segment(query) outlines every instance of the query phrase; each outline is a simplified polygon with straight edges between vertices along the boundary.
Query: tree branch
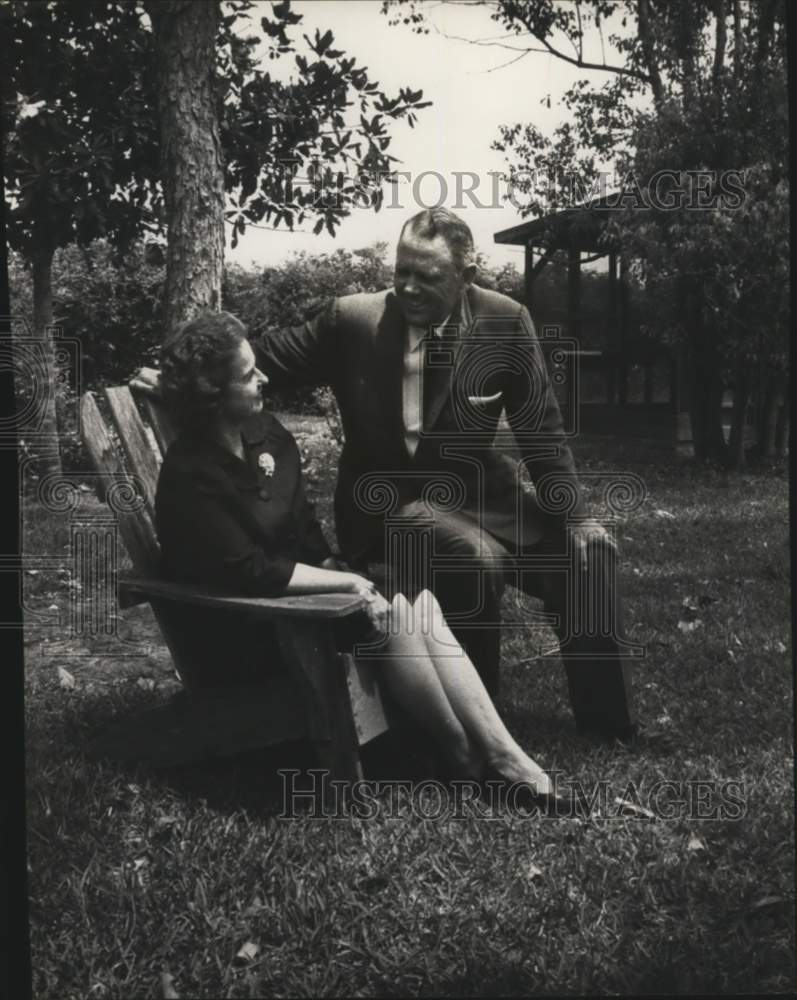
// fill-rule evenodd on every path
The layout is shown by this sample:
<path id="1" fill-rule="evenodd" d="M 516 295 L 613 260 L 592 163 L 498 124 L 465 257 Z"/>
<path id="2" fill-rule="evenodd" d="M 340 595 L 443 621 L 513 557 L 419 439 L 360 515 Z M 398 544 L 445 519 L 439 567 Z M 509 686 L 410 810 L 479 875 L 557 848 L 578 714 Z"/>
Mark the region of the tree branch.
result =
<path id="1" fill-rule="evenodd" d="M 756 51 L 756 70 L 758 71 L 762 66 L 765 59 L 766 51 L 769 45 L 774 27 L 775 11 L 778 4 L 778 0 L 768 0 L 759 6 L 760 14 L 758 26 L 758 37 Z"/>
<path id="2" fill-rule="evenodd" d="M 594 63 L 578 58 L 569 56 L 552 46 L 545 37 L 530 28 L 528 32 L 538 39 L 549 53 L 565 62 L 583 69 L 599 70 L 633 77 L 645 83 L 653 83 L 650 76 L 628 67 L 601 63 Z"/>
<path id="3" fill-rule="evenodd" d="M 724 63 L 727 40 L 727 32 L 726 21 L 727 13 L 726 0 L 716 0 L 714 11 L 716 18 L 716 40 L 712 73 L 713 86 L 715 94 L 719 95 L 722 82 L 722 71 L 724 67 Z"/>
<path id="4" fill-rule="evenodd" d="M 737 82 L 741 79 L 742 71 L 742 63 L 744 52 L 744 40 L 742 26 L 742 22 L 741 5 L 740 0 L 733 0 L 734 47 L 733 73 Z"/>
<path id="5" fill-rule="evenodd" d="M 652 88 L 655 106 L 659 110 L 664 100 L 664 89 L 656 58 L 652 32 L 649 0 L 638 0 L 638 34 L 641 44 L 643 56 L 648 72 L 648 78 Z"/>

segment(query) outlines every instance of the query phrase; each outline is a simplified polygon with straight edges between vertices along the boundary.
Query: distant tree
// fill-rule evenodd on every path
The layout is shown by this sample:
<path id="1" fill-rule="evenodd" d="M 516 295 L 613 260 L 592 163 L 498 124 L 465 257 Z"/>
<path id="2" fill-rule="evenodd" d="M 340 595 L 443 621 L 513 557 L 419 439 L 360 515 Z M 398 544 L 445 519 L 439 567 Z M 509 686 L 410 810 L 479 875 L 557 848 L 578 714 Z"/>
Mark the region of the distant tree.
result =
<path id="1" fill-rule="evenodd" d="M 54 321 L 66 337 L 77 339 L 81 346 L 81 388 L 91 390 L 127 381 L 142 363 L 155 363 L 162 335 L 162 306 L 165 269 L 163 263 L 154 263 L 142 240 L 132 244 L 121 257 L 108 239 L 98 239 L 85 246 L 71 244 L 55 252 L 52 269 Z M 30 273 L 15 254 L 10 269 L 12 296 L 23 312 L 30 295 Z"/>
<path id="2" fill-rule="evenodd" d="M 516 197 L 524 197 L 523 214 L 541 215 L 606 191 L 606 172 L 612 169 L 629 201 L 608 233 L 637 264 L 637 275 L 651 299 L 651 330 L 686 347 L 692 376 L 691 415 L 696 457 L 737 467 L 743 462 L 743 421 L 751 393 L 755 396 L 760 419 L 759 444 L 764 452 L 776 447 L 778 399 L 784 395 L 788 357 L 788 125 L 785 4 L 782 0 L 637 0 L 577 0 L 566 5 L 552 0 L 498 0 L 482 5 L 505 35 L 469 40 L 513 52 L 513 61 L 544 52 L 579 68 L 606 72 L 605 84 L 578 81 L 562 98 L 567 117 L 548 138 L 531 122 L 502 125 L 494 148 L 505 153 Z M 660 170 L 676 171 L 676 186 L 689 188 L 691 171 L 716 173 L 701 196 L 714 204 L 713 210 L 696 210 L 687 203 L 666 211 L 640 208 L 641 197 Z M 434 8 L 411 0 L 387 0 L 382 6 L 393 22 L 426 32 Z M 735 405 L 730 443 L 724 440 L 721 401 L 727 387 L 733 388 Z M 730 170 L 743 174 L 743 200 L 720 198 Z"/>
<path id="3" fill-rule="evenodd" d="M 4 161 L 7 197 L 6 221 L 9 245 L 21 253 L 32 269 L 33 332 L 43 357 L 49 387 L 41 434 L 46 441 L 40 463 L 41 471 L 60 471 L 56 408 L 54 351 L 50 332 L 53 321 L 52 263 L 55 250 L 74 241 L 85 243 L 104 235 L 123 248 L 158 218 L 156 133 L 151 114 L 153 68 L 150 36 L 141 32 L 135 4 L 66 1 L 58 3 L 18 2 L 3 10 L 5 62 L 10 68 L 7 93 L 3 94 Z"/>

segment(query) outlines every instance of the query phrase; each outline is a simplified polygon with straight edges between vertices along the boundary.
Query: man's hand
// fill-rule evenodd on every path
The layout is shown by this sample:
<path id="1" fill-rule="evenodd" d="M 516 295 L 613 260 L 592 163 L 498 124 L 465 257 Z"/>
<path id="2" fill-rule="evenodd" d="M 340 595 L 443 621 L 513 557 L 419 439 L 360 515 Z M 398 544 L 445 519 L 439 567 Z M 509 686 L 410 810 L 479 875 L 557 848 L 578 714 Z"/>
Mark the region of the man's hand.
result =
<path id="1" fill-rule="evenodd" d="M 608 542 L 615 554 L 617 550 L 616 544 L 606 530 L 604 526 L 594 519 L 588 518 L 567 526 L 568 533 L 573 542 L 578 554 L 582 570 L 587 570 L 588 563 L 587 545 L 589 541 L 598 539 Z"/>
<path id="2" fill-rule="evenodd" d="M 145 394 L 160 396 L 160 372 L 156 369 L 148 368 L 144 367 L 139 370 L 130 381 L 129 385 L 132 390 Z"/>

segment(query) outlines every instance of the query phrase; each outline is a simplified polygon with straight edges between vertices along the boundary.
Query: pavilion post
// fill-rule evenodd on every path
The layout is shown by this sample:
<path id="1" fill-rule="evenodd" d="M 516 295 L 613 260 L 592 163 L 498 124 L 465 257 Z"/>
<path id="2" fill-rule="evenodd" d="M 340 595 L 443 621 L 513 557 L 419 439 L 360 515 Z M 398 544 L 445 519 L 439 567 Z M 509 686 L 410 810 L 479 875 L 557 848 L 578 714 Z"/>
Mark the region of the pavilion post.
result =
<path id="1" fill-rule="evenodd" d="M 581 294 L 580 251 L 575 244 L 571 243 L 568 253 L 568 335 L 580 342 L 581 334 Z"/>
<path id="2" fill-rule="evenodd" d="M 617 402 L 618 349 L 619 343 L 618 316 L 617 258 L 616 252 L 610 252 L 609 257 L 608 280 L 608 307 L 607 328 L 605 340 L 609 355 L 609 363 L 607 367 L 607 403 L 613 407 Z"/>
<path id="3" fill-rule="evenodd" d="M 624 407 L 627 402 L 628 374 L 628 336 L 629 314 L 628 288 L 626 274 L 627 264 L 621 256 L 619 272 L 619 343 L 618 347 L 619 361 L 619 405 Z"/>
<path id="4" fill-rule="evenodd" d="M 526 306 L 530 313 L 532 312 L 533 302 L 534 260 L 534 253 L 532 244 L 530 242 L 525 245 L 524 260 L 524 289 Z"/>

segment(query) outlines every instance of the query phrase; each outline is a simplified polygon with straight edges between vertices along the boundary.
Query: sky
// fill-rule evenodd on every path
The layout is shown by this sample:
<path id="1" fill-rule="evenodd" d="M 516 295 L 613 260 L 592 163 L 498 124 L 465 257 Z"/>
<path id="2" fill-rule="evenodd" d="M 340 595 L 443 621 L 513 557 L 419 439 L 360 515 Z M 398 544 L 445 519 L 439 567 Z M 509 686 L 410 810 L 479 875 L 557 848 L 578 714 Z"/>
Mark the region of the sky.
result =
<path id="1" fill-rule="evenodd" d="M 329 29 L 334 32 L 336 47 L 355 57 L 390 94 L 405 86 L 424 90 L 424 98 L 434 105 L 419 112 L 414 130 L 404 122 L 390 123 L 392 141 L 388 151 L 400 160 L 395 169 L 410 172 L 412 180 L 386 192 L 386 204 L 380 212 L 357 207 L 338 229 L 336 237 L 308 232 L 248 228 L 235 250 L 230 249 L 228 226 L 227 259 L 245 265 L 263 266 L 282 262 L 292 251 L 333 252 L 337 247 L 355 249 L 383 240 L 393 249 L 405 218 L 441 199 L 441 183 L 429 171 L 442 176 L 447 194 L 445 204 L 459 212 L 472 228 L 476 246 L 494 266 L 513 261 L 522 271 L 522 248 L 495 245 L 493 234 L 523 221 L 517 208 L 510 203 L 494 205 L 491 173 L 505 169 L 504 154 L 489 149 L 501 123 L 532 122 L 546 134 L 551 134 L 564 113 L 557 100 L 580 77 L 602 83 L 606 73 L 587 73 L 546 53 L 534 52 L 507 66 L 516 55 L 497 44 L 473 45 L 441 34 L 511 43 L 512 38 L 490 19 L 487 6 L 429 4 L 436 29 L 428 35 L 416 35 L 406 26 L 390 26 L 378 0 L 299 0 L 291 8 L 305 18 L 295 29 L 295 37 Z M 458 171 L 477 174 L 476 193 L 482 207 L 472 205 L 467 195 L 459 197 L 464 208 L 455 207 Z M 287 79 L 293 57 L 286 57 L 268 67 L 272 75 Z M 270 14 L 270 2 L 251 13 L 256 27 L 262 14 Z"/>

